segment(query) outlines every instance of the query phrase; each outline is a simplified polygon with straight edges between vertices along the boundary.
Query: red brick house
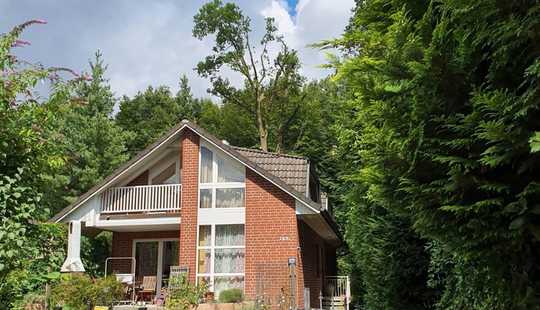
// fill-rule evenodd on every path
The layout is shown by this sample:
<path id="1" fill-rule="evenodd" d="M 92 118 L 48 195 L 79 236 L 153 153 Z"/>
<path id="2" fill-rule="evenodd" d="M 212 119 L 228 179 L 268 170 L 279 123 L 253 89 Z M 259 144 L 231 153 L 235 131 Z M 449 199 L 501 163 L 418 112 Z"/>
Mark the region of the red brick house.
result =
<path id="1" fill-rule="evenodd" d="M 255 300 L 264 296 L 276 304 L 278 296 L 293 296 L 298 309 L 319 308 L 319 294 L 324 291 L 325 279 L 336 274 L 336 249 L 341 243 L 338 231 L 320 191 L 317 179 L 306 158 L 230 146 L 189 121 L 183 121 L 158 140 L 52 218 L 54 222 L 70 223 L 69 256 L 62 271 L 80 271 L 83 267 L 78 258 L 80 233 L 91 234 L 104 230 L 113 232 L 112 257 L 134 257 L 134 261 L 127 259 L 112 260 L 109 271 L 125 273 L 133 269 L 138 280 L 145 276 L 156 276 L 158 288 L 166 286 L 171 266 L 177 266 L 188 273 L 189 281 L 206 282 L 217 298 L 221 291 L 228 288 L 242 288 L 247 299 Z"/>

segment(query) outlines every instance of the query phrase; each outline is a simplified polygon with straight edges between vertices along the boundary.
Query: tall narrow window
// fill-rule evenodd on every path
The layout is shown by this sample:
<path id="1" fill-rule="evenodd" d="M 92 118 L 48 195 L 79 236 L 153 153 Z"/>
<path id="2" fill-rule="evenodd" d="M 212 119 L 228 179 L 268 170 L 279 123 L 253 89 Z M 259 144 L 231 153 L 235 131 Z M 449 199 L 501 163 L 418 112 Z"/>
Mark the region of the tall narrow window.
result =
<path id="1" fill-rule="evenodd" d="M 245 255 L 245 249 L 244 224 L 231 224 L 229 225 L 199 225 L 198 255 L 197 278 L 199 282 L 207 283 L 215 293 L 217 298 L 224 289 L 237 288 L 243 289 L 244 285 Z"/>
<path id="2" fill-rule="evenodd" d="M 243 208 L 245 204 L 245 170 L 243 166 L 227 158 L 222 154 L 214 152 L 206 147 L 201 146 L 200 181 L 199 208 Z"/>
<path id="3" fill-rule="evenodd" d="M 201 163 L 200 182 L 203 183 L 211 183 L 213 179 L 213 153 L 208 149 L 204 147 L 201 147 Z"/>

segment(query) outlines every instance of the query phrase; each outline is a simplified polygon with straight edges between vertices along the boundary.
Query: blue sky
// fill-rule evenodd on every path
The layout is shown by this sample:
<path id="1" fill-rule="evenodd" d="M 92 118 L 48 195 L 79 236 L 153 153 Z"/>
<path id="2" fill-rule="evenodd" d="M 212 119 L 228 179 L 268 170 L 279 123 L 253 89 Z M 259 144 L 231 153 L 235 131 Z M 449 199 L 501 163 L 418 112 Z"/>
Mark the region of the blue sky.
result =
<path id="1" fill-rule="evenodd" d="M 296 15 L 296 6 L 298 1 L 296 0 L 287 0 L 287 2 L 289 9 L 289 14 L 293 16 Z"/>
<path id="2" fill-rule="evenodd" d="M 19 57 L 32 62 L 38 61 L 47 66 L 58 66 L 67 67 L 79 72 L 88 70 L 88 61 L 98 49 L 102 51 L 105 61 L 109 66 L 106 75 L 116 96 L 132 95 L 148 86 L 168 85 L 175 92 L 181 74 L 187 74 L 195 96 L 205 96 L 209 83 L 206 79 L 199 77 L 193 69 L 200 60 L 211 52 L 212 40 L 200 41 L 192 37 L 193 16 L 205 1 L 199 0 L 168 0 L 142 1 L 116 0 L 95 2 L 83 0 L 13 0 L 0 1 L 0 33 L 5 32 L 15 25 L 31 19 L 39 18 L 47 20 L 48 24 L 32 26 L 23 34 L 22 39 L 30 41 L 32 45 L 16 50 Z M 308 78 L 315 79 L 325 77 L 329 72 L 318 67 L 325 62 L 325 53 L 307 47 L 308 44 L 339 36 L 347 23 L 355 0 L 239 0 L 233 2 L 237 3 L 246 15 L 251 17 L 254 37 L 262 35 L 265 17 L 274 17 L 279 30 L 291 47 L 297 49 L 303 65 L 302 72 Z M 241 83 L 238 76 L 225 72 L 233 83 Z"/>

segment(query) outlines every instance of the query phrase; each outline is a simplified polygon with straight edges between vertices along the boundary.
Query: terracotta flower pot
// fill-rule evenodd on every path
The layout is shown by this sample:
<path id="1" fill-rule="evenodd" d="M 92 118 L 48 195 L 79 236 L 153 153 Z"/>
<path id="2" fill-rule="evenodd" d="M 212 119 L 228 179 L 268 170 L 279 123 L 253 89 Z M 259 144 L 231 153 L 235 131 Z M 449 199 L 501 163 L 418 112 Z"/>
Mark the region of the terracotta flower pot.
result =
<path id="1" fill-rule="evenodd" d="M 205 299 L 207 303 L 209 303 L 214 302 L 215 294 L 214 292 L 206 292 L 204 296 Z"/>
<path id="2" fill-rule="evenodd" d="M 215 304 L 217 305 L 217 309 L 215 310 L 234 310 L 234 303 L 218 303 L 220 304 Z"/>

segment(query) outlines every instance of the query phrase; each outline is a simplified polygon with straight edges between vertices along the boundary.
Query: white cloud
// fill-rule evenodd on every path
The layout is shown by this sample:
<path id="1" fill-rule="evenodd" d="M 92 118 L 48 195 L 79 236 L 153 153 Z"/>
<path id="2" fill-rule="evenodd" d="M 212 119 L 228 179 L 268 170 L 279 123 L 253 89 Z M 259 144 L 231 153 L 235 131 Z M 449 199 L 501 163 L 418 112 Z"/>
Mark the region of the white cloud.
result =
<path id="1" fill-rule="evenodd" d="M 298 50 L 300 58 L 303 64 L 303 73 L 309 78 L 320 78 L 327 75 L 330 71 L 319 68 L 320 65 L 326 63 L 324 52 L 308 47 L 308 45 L 332 38 L 338 37 L 343 31 L 348 22 L 354 4 L 354 0 L 336 0 L 332 1 L 324 0 L 300 0 L 296 7 L 296 14 L 294 20 L 288 13 L 287 4 L 276 0 L 272 0 L 271 3 L 261 10 L 261 14 L 266 17 L 274 17 L 279 30 L 289 45 Z"/>
<path id="2" fill-rule="evenodd" d="M 280 32 L 284 35 L 289 35 L 287 36 L 293 35 L 296 27 L 289 13 L 286 3 L 275 1 L 271 1 L 270 5 L 262 9 L 261 13 L 265 18 L 269 17 L 273 17 L 278 28 Z"/>
<path id="3" fill-rule="evenodd" d="M 18 54 L 28 61 L 38 61 L 49 66 L 63 66 L 79 71 L 88 70 L 87 62 L 98 48 L 102 50 L 105 62 L 109 64 L 108 77 L 117 96 L 132 95 L 148 86 L 168 85 L 176 92 L 180 74 L 187 74 L 193 91 L 198 96 L 207 96 L 208 81 L 198 76 L 194 69 L 197 63 L 210 53 L 213 42 L 206 40 L 200 41 L 192 37 L 193 17 L 204 1 L 143 1 L 134 6 L 132 1 L 123 0 L 95 3 L 82 0 L 67 1 L 45 0 L 36 2 L 31 0 L 19 0 L 10 2 L 1 2 L 3 17 L 0 21 L 0 33 L 7 31 L 14 25 L 36 17 L 46 19 L 49 24 L 31 27 L 22 37 L 32 42 L 32 46 L 19 50 Z M 303 72 L 308 78 L 319 78 L 329 73 L 316 67 L 326 61 L 322 52 L 306 47 L 307 44 L 338 36 L 343 30 L 348 21 L 354 0 L 299 0 L 294 16 L 290 16 L 286 1 L 278 0 L 264 0 L 260 1 L 238 0 L 236 2 L 246 15 L 252 17 L 253 41 L 257 42 L 264 30 L 264 17 L 273 16 L 279 29 L 288 44 L 299 51 L 299 55 L 304 65 Z M 236 85 L 240 82 L 239 76 L 225 72 Z"/>

